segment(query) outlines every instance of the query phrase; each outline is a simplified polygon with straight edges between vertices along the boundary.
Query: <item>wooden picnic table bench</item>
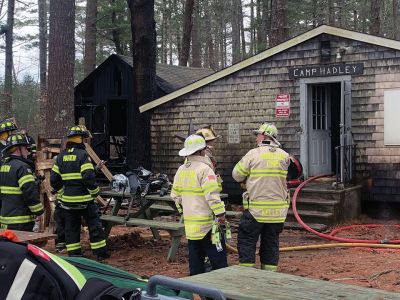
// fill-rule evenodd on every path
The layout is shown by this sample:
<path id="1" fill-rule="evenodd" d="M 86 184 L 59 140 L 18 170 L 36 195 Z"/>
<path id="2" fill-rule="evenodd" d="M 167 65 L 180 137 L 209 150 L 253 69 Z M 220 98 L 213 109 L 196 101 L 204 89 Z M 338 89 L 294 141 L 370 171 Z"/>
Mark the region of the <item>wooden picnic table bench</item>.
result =
<path id="1" fill-rule="evenodd" d="M 123 200 L 131 197 L 131 195 L 119 193 L 111 191 L 101 191 L 100 195 L 104 197 L 113 197 L 115 201 L 114 206 L 110 215 L 102 215 L 101 219 L 105 224 L 105 233 L 108 236 L 113 226 L 117 224 L 128 226 L 132 226 L 149 227 L 151 230 L 155 239 L 161 239 L 158 230 L 165 230 L 171 235 L 171 246 L 168 252 L 167 259 L 169 261 L 174 261 L 179 246 L 181 237 L 184 235 L 184 225 L 181 218 L 179 222 L 167 221 L 153 220 L 154 214 L 153 212 L 162 211 L 172 213 L 177 213 L 174 200 L 172 199 L 170 195 L 161 196 L 157 194 L 150 194 L 139 200 L 141 205 L 139 211 L 133 214 L 126 221 L 125 217 L 118 216 Z M 227 194 L 222 194 L 220 198 L 226 198 Z"/>
<path id="2" fill-rule="evenodd" d="M 322 280 L 303 277 L 277 272 L 266 271 L 249 267 L 237 266 L 233 266 L 206 273 L 188 277 L 180 278 L 180 280 L 209 286 L 221 290 L 228 299 L 252 300 L 269 299 L 273 300 L 282 299 L 313 300 L 318 299 L 331 300 L 343 299 L 354 300 L 375 300 L 382 299 L 389 300 L 400 299 L 400 293 L 389 292 L 382 290 L 326 281 Z"/>

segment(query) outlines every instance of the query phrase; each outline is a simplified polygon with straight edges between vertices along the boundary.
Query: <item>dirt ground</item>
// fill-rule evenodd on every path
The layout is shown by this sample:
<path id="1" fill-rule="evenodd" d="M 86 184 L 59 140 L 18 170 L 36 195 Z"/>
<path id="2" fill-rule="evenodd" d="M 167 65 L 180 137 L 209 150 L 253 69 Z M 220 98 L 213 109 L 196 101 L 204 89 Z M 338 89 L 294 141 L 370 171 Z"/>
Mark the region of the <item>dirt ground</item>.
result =
<path id="1" fill-rule="evenodd" d="M 400 245 L 398 249 L 377 249 L 356 247 L 350 248 L 336 248 L 294 251 L 281 251 L 278 272 L 330 281 L 400 292 Z M 112 257 L 102 262 L 145 277 L 160 274 L 175 277 L 183 277 L 188 276 L 188 265 L 187 242 L 183 239 L 175 262 L 167 262 L 166 257 L 169 247 L 168 233 L 162 234 L 163 239 L 159 241 L 152 240 L 151 230 L 138 228 L 127 228 L 120 225 L 112 229 L 109 241 L 112 252 Z M 337 234 L 337 236 L 358 239 L 400 240 L 400 227 L 394 226 L 395 220 L 385 221 L 372 219 L 364 217 L 352 224 L 386 224 L 382 228 L 355 228 Z M 285 230 L 281 235 L 281 247 L 334 243 L 302 230 Z M 87 233 L 83 233 L 85 256 L 93 258 L 87 242 Z M 229 265 L 238 264 L 238 256 L 234 253 L 229 253 L 228 259 Z M 229 244 L 236 247 L 236 236 L 235 231 Z M 54 244 L 50 241 L 46 248 L 54 251 Z M 235 224 L 231 227 L 235 229 Z"/>

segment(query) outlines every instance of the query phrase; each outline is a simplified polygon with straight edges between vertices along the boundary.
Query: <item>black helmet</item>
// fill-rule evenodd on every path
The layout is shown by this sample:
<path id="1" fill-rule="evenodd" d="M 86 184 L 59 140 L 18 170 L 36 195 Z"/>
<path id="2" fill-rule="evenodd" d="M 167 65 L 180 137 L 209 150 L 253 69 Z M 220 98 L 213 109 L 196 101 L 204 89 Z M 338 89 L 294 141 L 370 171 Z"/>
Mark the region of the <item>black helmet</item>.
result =
<path id="1" fill-rule="evenodd" d="M 26 146 L 30 145 L 30 144 L 27 138 L 24 134 L 17 133 L 9 136 L 6 141 L 6 146 L 3 150 L 3 151 L 7 151 L 11 148 L 15 146 Z"/>
<path id="2" fill-rule="evenodd" d="M 76 125 L 73 126 L 69 128 L 67 133 L 67 137 L 75 136 L 79 135 L 83 137 L 87 137 L 89 136 L 87 130 L 86 130 L 80 126 Z"/>
<path id="3" fill-rule="evenodd" d="M 0 123 L 0 133 L 10 131 L 17 130 L 18 128 L 14 122 L 6 119 Z"/>

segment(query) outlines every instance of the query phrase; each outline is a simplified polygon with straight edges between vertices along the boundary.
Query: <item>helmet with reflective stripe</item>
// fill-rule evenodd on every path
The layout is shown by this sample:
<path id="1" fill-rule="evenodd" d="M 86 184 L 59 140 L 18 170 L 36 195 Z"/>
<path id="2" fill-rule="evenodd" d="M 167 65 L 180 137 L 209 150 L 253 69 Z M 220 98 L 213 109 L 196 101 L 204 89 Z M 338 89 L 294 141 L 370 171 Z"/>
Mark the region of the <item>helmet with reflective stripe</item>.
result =
<path id="1" fill-rule="evenodd" d="M 18 128 L 15 123 L 11 120 L 7 120 L 7 119 L 0 123 L 0 133 L 4 132 L 17 130 Z"/>
<path id="2" fill-rule="evenodd" d="M 202 150 L 206 148 L 206 143 L 205 139 L 201 136 L 196 134 L 193 134 L 186 138 L 184 144 L 184 148 L 179 151 L 179 156 L 187 156 L 191 155 L 200 150 Z"/>
<path id="3" fill-rule="evenodd" d="M 76 136 L 88 137 L 88 133 L 87 130 L 86 130 L 80 126 L 76 125 L 75 125 L 71 127 L 70 127 L 67 132 L 67 137 Z"/>
<path id="4" fill-rule="evenodd" d="M 263 123 L 257 130 L 253 130 L 253 134 L 257 135 L 258 134 L 263 134 L 272 138 L 277 139 L 278 130 L 277 130 L 276 126 L 270 123 Z"/>
<path id="5" fill-rule="evenodd" d="M 209 125 L 201 128 L 196 131 L 196 134 L 202 135 L 206 141 L 206 142 L 214 140 L 221 137 L 221 136 L 216 134 L 212 126 L 210 125 Z"/>
<path id="6" fill-rule="evenodd" d="M 22 134 L 18 133 L 19 134 L 14 134 L 9 136 L 6 141 L 6 146 L 3 150 L 3 151 L 7 151 L 11 148 L 17 146 L 26 146 L 30 145 L 30 144 L 26 136 Z"/>

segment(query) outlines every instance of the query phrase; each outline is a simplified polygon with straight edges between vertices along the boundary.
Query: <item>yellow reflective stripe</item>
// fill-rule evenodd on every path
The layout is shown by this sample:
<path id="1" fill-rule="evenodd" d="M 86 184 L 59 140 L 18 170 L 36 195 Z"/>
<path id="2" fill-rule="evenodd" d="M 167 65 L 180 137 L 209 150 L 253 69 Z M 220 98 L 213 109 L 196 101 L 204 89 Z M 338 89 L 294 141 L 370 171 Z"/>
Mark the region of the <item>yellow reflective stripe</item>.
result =
<path id="1" fill-rule="evenodd" d="M 261 264 L 261 269 L 264 270 L 271 271 L 275 271 L 273 272 L 277 271 L 278 267 L 279 266 L 273 265 L 269 265 Z"/>
<path id="2" fill-rule="evenodd" d="M 203 220 L 213 221 L 213 216 L 187 216 L 185 215 L 184 217 L 186 222 L 186 220 L 193 221 L 205 221 Z"/>
<path id="3" fill-rule="evenodd" d="M 78 242 L 79 243 L 70 244 L 66 244 L 67 251 L 70 251 L 80 249 L 81 247 L 80 243 Z"/>
<path id="4" fill-rule="evenodd" d="M 252 267 L 256 266 L 255 265 L 255 263 L 239 263 L 239 266 Z"/>
<path id="5" fill-rule="evenodd" d="M 181 205 L 175 205 L 179 213 L 182 213 L 183 211 Z"/>
<path id="6" fill-rule="evenodd" d="M 220 191 L 220 187 L 219 187 L 217 182 L 211 182 L 209 183 L 208 183 L 202 187 L 203 190 L 205 194 L 206 194 L 211 191 Z"/>
<path id="7" fill-rule="evenodd" d="M 61 200 L 65 202 L 85 202 L 93 200 L 93 197 L 90 195 L 71 196 L 62 195 L 61 196 Z"/>
<path id="8" fill-rule="evenodd" d="M 12 194 L 17 195 L 22 194 L 22 192 L 20 188 L 18 187 L 4 186 L 0 186 L 1 193 L 4 194 Z"/>
<path id="9" fill-rule="evenodd" d="M 221 202 L 221 203 L 216 204 L 211 206 L 211 208 L 216 216 L 217 215 L 218 215 L 225 212 L 225 207 L 224 203 Z"/>
<path id="10" fill-rule="evenodd" d="M 35 217 L 31 215 L 26 215 L 28 216 L 16 216 L 8 217 L 2 216 L 0 217 L 0 221 L 1 223 L 9 225 L 10 224 L 16 224 L 33 222 L 35 218 Z"/>
<path id="11" fill-rule="evenodd" d="M 198 195 L 200 196 L 204 195 L 202 188 L 198 188 L 192 187 L 194 188 L 188 187 L 189 188 L 178 187 L 174 187 L 173 190 L 177 195 Z"/>
<path id="12" fill-rule="evenodd" d="M 101 190 L 99 189 L 101 188 L 97 187 L 96 188 L 92 190 L 88 189 L 88 191 L 89 191 L 91 195 L 96 194 Z"/>
<path id="13" fill-rule="evenodd" d="M 107 241 L 103 240 L 102 241 L 91 243 L 90 244 L 91 249 L 96 249 L 101 248 L 106 246 L 106 242 Z"/>
<path id="14" fill-rule="evenodd" d="M 64 192 L 64 188 L 63 187 L 56 192 L 59 194 L 63 194 Z"/>
<path id="15" fill-rule="evenodd" d="M 86 170 L 94 170 L 93 164 L 91 163 L 84 163 L 86 164 L 82 164 L 81 167 L 81 173 Z"/>
<path id="16" fill-rule="evenodd" d="M 59 169 L 59 168 L 55 163 L 52 169 L 52 171 L 53 171 L 58 174 L 61 175 Z"/>
<path id="17" fill-rule="evenodd" d="M 287 171 L 283 170 L 279 170 L 263 169 L 254 169 L 250 171 L 250 177 L 282 177 L 286 178 L 287 174 Z"/>
<path id="18" fill-rule="evenodd" d="M 279 217 L 272 216 L 264 217 L 254 216 L 254 217 L 258 222 L 263 223 L 284 223 L 286 219 L 286 217 L 279 216 Z"/>
<path id="19" fill-rule="evenodd" d="M 248 176 L 249 175 L 249 171 L 239 162 L 238 162 L 235 167 L 234 169 L 240 174 L 244 176 Z"/>
<path id="20" fill-rule="evenodd" d="M 71 180 L 82 179 L 82 177 L 81 173 L 64 173 L 66 174 L 61 174 L 62 180 Z"/>
<path id="21" fill-rule="evenodd" d="M 249 201 L 249 207 L 252 208 L 278 208 L 276 209 L 283 208 L 287 208 L 289 207 L 289 203 L 288 202 L 283 200 L 284 201 Z"/>
<path id="22" fill-rule="evenodd" d="M 34 182 L 35 180 L 34 176 L 31 174 L 27 174 L 29 175 L 26 175 L 22 177 L 18 180 L 18 184 L 21 189 L 23 185 L 29 182 Z"/>
<path id="23" fill-rule="evenodd" d="M 192 240 L 198 240 L 202 239 L 205 235 L 206 234 L 198 233 L 200 234 L 195 234 L 187 233 L 186 231 L 186 238 Z"/>
<path id="24" fill-rule="evenodd" d="M 37 212 L 44 209 L 43 205 L 42 203 L 38 203 L 38 204 L 30 206 L 27 207 L 29 208 L 31 212 Z"/>

